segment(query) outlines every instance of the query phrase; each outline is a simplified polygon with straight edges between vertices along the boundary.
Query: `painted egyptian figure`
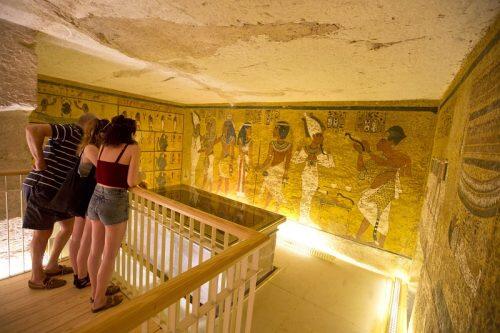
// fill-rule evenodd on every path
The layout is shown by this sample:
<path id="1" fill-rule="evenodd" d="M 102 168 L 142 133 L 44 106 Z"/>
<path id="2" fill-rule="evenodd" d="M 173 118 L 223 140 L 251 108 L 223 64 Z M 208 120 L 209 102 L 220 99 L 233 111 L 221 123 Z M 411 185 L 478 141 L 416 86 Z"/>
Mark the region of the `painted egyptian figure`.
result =
<path id="1" fill-rule="evenodd" d="M 246 121 L 242 126 L 238 134 L 237 144 L 239 152 L 238 161 L 238 172 L 237 193 L 236 193 L 238 197 L 245 197 L 245 183 L 246 175 L 251 165 L 252 161 L 252 148 L 253 144 L 252 135 L 252 124 Z"/>
<path id="2" fill-rule="evenodd" d="M 219 171 L 219 177 L 218 181 L 217 192 L 221 190 L 222 185 L 224 182 L 224 189 L 223 193 L 227 194 L 229 190 L 229 181 L 231 176 L 233 172 L 233 167 L 234 159 L 235 155 L 234 150 L 236 142 L 236 137 L 234 125 L 229 115 L 223 125 L 222 134 L 218 141 L 220 142 L 222 147 L 220 159 L 218 167 Z"/>
<path id="3" fill-rule="evenodd" d="M 333 160 L 332 155 L 324 152 L 323 147 L 324 138 L 323 133 L 324 128 L 320 121 L 312 115 L 310 116 L 306 114 L 304 118 L 305 132 L 306 136 L 312 139 L 311 140 L 310 144 L 305 145 L 298 151 L 293 154 L 292 162 L 296 164 L 306 163 L 305 164 L 301 177 L 302 181 L 302 191 L 300 205 L 300 222 L 310 222 L 310 212 L 312 199 L 318 188 L 319 183 L 318 174 L 318 165 L 328 168 L 331 168 L 335 166 Z"/>
<path id="4" fill-rule="evenodd" d="M 289 123 L 284 121 L 278 121 L 275 126 L 273 133 L 273 140 L 269 143 L 269 147 L 267 157 L 261 168 L 264 179 L 261 189 L 261 194 L 264 198 L 264 207 L 267 208 L 273 198 L 278 209 L 284 200 L 283 191 L 283 184 L 287 182 L 288 177 L 287 175 L 290 164 L 292 153 L 292 144 L 286 140 L 290 129 Z"/>
<path id="5" fill-rule="evenodd" d="M 196 182 L 196 168 L 199 160 L 201 147 L 200 126 L 200 117 L 196 112 L 192 112 L 192 119 L 193 131 L 191 145 L 191 161 L 190 182 L 191 186 L 195 186 Z"/>
<path id="6" fill-rule="evenodd" d="M 205 153 L 204 169 L 203 188 L 209 190 L 207 191 L 212 191 L 213 179 L 214 147 L 217 141 L 216 134 L 216 124 L 214 118 L 206 118 L 206 131 L 205 135 L 201 137 L 201 149 L 198 151 Z"/>
<path id="7" fill-rule="evenodd" d="M 389 228 L 389 214 L 392 200 L 398 199 L 401 192 L 400 180 L 400 176 L 411 176 L 411 160 L 409 156 L 395 149 L 395 148 L 406 136 L 403 129 L 399 126 L 393 126 L 387 130 L 388 136 L 379 140 L 376 147 L 380 154 L 377 154 L 370 149 L 368 142 L 363 141 L 363 146 L 357 143 L 353 146 L 359 152 L 357 166 L 359 170 L 363 170 L 365 161 L 364 159 L 366 154 L 377 165 L 384 169 L 376 175 L 372 182 L 370 187 L 361 193 L 361 197 L 357 205 L 364 218 L 356 235 L 356 239 L 359 240 L 370 224 L 374 226 L 373 237 L 376 245 L 383 247 Z"/>

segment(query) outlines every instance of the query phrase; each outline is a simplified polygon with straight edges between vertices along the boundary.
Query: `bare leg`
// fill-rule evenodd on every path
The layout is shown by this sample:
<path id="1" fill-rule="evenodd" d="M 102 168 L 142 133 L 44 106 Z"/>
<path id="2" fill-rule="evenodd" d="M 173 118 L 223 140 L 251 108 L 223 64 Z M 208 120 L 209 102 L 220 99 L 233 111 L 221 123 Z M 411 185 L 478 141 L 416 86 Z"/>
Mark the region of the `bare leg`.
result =
<path id="1" fill-rule="evenodd" d="M 50 271 L 58 269 L 58 260 L 63 249 L 70 237 L 72 233 L 74 219 L 71 218 L 63 221 L 59 221 L 61 227 L 54 240 L 54 243 L 46 269 Z"/>
<path id="2" fill-rule="evenodd" d="M 91 244 L 92 236 L 92 223 L 88 220 L 84 220 L 84 228 L 80 244 L 80 247 L 78 251 L 77 262 L 78 270 L 77 274 L 79 279 L 85 278 L 88 274 L 87 263 L 89 256 Z"/>
<path id="3" fill-rule="evenodd" d="M 103 257 L 97 277 L 97 283 L 94 295 L 94 308 L 98 308 L 102 306 L 106 303 L 105 294 L 108 285 L 110 281 L 114 269 L 115 259 L 120 247 L 122 239 L 124 237 L 127 225 L 126 220 L 124 222 L 107 226 L 105 226 L 105 239 Z M 91 282 L 93 287 L 95 285 Z"/>
<path id="4" fill-rule="evenodd" d="M 104 247 L 105 239 L 105 229 L 103 223 L 99 221 L 90 220 L 91 226 L 91 233 L 92 237 L 90 254 L 88 258 L 88 271 L 91 283 L 91 287 L 92 291 L 91 296 L 95 301 L 97 282 L 98 276 L 98 272 L 100 268 L 101 263 L 101 259 Z"/>
<path id="5" fill-rule="evenodd" d="M 77 259 L 81 241 L 82 235 L 84 229 L 85 223 L 85 219 L 81 217 L 75 217 L 73 229 L 71 236 L 69 247 L 69 253 L 72 266 L 75 274 L 78 272 L 79 268 Z"/>
<path id="6" fill-rule="evenodd" d="M 52 229 L 47 230 L 34 230 L 31 245 L 31 251 L 32 267 L 31 280 L 33 283 L 40 284 L 43 282 L 45 276 L 43 270 L 43 255 L 45 251 L 47 244 L 48 240 L 52 234 Z"/>
<path id="7" fill-rule="evenodd" d="M 363 233 L 366 231 L 370 224 L 369 223 L 365 217 L 362 222 L 360 226 L 356 235 L 356 240 L 360 240 Z"/>

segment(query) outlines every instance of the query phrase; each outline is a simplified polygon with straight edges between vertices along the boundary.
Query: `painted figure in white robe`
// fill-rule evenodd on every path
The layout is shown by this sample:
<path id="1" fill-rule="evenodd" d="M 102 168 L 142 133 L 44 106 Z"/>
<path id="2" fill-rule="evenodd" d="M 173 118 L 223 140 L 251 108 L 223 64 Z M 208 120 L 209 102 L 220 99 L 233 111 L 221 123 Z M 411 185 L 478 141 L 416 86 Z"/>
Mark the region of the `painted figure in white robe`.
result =
<path id="1" fill-rule="evenodd" d="M 301 176 L 302 182 L 302 191 L 300 205 L 300 222 L 310 222 L 310 214 L 312 199 L 318 188 L 319 183 L 318 172 L 318 165 L 328 168 L 334 167 L 335 165 L 331 154 L 326 153 L 323 149 L 323 143 L 324 139 L 323 132 L 324 127 L 319 120 L 313 116 L 310 116 L 306 114 L 304 119 L 306 136 L 307 136 L 313 140 L 309 144 L 304 146 L 298 151 L 294 153 L 292 160 L 293 163 L 298 164 L 305 163 L 305 165 Z"/>
<path id="2" fill-rule="evenodd" d="M 222 185 L 225 185 L 222 193 L 227 194 L 229 190 L 229 181 L 233 173 L 235 154 L 234 150 L 236 142 L 236 135 L 234 125 L 230 115 L 229 115 L 223 125 L 222 134 L 218 142 L 220 142 L 222 147 L 221 153 L 220 160 L 218 165 L 219 177 L 218 181 L 217 192 L 220 192 L 222 188 Z"/>
<path id="3" fill-rule="evenodd" d="M 370 187 L 361 193 L 361 197 L 357 205 L 364 218 L 356 235 L 356 239 L 360 240 L 362 235 L 371 224 L 373 227 L 373 238 L 376 245 L 383 247 L 389 228 L 389 215 L 392 201 L 399 198 L 400 193 L 402 192 L 400 184 L 400 176 L 411 176 L 411 160 L 409 156 L 404 153 L 394 149 L 406 136 L 403 130 L 400 126 L 393 126 L 387 130 L 388 136 L 379 140 L 376 147 L 380 154 L 377 154 L 370 149 L 368 142 L 363 141 L 363 146 L 357 143 L 353 146 L 359 152 L 357 166 L 360 171 L 364 169 L 365 159 L 366 154 L 377 165 L 383 168 L 375 177 L 372 182 Z"/>
<path id="4" fill-rule="evenodd" d="M 201 147 L 200 126 L 200 117 L 196 112 L 192 112 L 192 117 L 193 131 L 191 145 L 191 163 L 190 182 L 191 186 L 196 186 L 196 168 L 199 160 Z"/>
<path id="5" fill-rule="evenodd" d="M 274 140 L 270 141 L 267 157 L 261 168 L 264 179 L 261 189 L 261 195 L 264 199 L 264 207 L 267 208 L 272 200 L 274 200 L 276 204 L 276 208 L 277 210 L 284 200 L 283 191 L 283 185 L 287 182 L 288 176 L 288 170 L 290 165 L 292 153 L 292 143 L 286 141 L 290 128 L 289 123 L 284 121 L 278 121 L 274 129 L 273 134 Z"/>
<path id="6" fill-rule="evenodd" d="M 237 193 L 236 193 L 238 197 L 245 197 L 245 182 L 246 176 L 248 171 L 251 166 L 252 160 L 252 149 L 253 145 L 252 134 L 252 127 L 251 123 L 247 122 L 242 125 L 242 126 L 238 134 L 237 143 L 239 149 L 238 164 L 238 172 Z"/>

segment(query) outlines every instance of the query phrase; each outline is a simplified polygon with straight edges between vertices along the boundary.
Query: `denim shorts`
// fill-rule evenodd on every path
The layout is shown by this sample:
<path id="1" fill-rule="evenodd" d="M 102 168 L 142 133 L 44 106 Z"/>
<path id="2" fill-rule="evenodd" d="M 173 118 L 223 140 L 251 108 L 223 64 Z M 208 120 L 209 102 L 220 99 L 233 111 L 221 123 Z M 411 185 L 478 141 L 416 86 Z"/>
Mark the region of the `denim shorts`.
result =
<path id="1" fill-rule="evenodd" d="M 87 217 L 91 220 L 99 220 L 105 225 L 111 225 L 123 222 L 128 220 L 128 210 L 129 206 L 128 199 L 128 193 L 127 189 L 111 188 L 104 187 L 99 184 L 97 184 L 89 204 L 87 212 Z"/>

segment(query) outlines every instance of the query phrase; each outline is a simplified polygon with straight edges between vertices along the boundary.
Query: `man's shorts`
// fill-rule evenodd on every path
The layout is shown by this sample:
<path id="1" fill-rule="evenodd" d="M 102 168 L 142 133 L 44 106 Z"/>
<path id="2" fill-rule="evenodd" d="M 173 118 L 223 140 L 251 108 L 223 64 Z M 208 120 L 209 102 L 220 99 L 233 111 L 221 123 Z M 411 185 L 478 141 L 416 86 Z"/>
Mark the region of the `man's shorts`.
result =
<path id="1" fill-rule="evenodd" d="M 46 186 L 40 185 L 36 185 L 32 187 L 27 185 L 23 185 L 23 194 L 26 201 L 26 207 L 23 218 L 23 228 L 37 230 L 48 230 L 52 229 L 55 222 L 66 220 L 72 218 L 72 215 L 65 213 L 57 212 L 48 208 L 47 207 L 49 202 L 55 195 L 57 191 Z"/>

